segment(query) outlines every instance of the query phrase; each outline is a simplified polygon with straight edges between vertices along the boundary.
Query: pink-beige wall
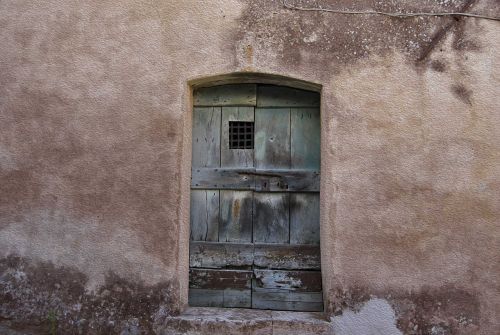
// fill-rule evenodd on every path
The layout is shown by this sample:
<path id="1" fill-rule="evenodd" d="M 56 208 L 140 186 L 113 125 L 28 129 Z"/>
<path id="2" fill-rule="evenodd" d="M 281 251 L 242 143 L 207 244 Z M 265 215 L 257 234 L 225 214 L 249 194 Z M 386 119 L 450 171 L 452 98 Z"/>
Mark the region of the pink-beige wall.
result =
<path id="1" fill-rule="evenodd" d="M 283 7 L 281 1 L 155 1 L 41 1 L 3 0 L 0 9 L 0 317 L 21 324 L 45 322 L 50 311 L 60 314 L 60 327 L 92 333 L 113 333 L 132 326 L 148 331 L 166 315 L 182 310 L 186 305 L 191 141 L 191 83 L 203 82 L 202 78 L 242 72 L 281 75 L 322 85 L 322 157 L 321 218 L 322 270 L 327 311 L 341 322 L 342 310 L 358 309 L 372 299 L 385 299 L 394 310 L 397 328 L 404 334 L 494 334 L 500 332 L 500 252 L 500 22 L 485 19 L 438 17 L 399 19 L 377 16 L 295 11 Z M 500 17 L 500 9 L 496 0 L 402 1 L 301 1 L 302 5 L 393 11 L 466 11 Z"/>

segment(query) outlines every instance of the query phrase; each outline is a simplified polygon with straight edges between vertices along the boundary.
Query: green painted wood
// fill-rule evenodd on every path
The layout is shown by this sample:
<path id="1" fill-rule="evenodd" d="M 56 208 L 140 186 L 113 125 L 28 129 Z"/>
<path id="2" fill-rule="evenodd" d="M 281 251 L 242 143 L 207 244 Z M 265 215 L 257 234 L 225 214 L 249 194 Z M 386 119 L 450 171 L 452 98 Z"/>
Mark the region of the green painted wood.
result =
<path id="1" fill-rule="evenodd" d="M 192 168 L 191 187 L 193 189 L 224 189 L 247 190 L 255 190 L 255 170 L 253 169 L 216 168 Z"/>
<path id="2" fill-rule="evenodd" d="M 200 242 L 192 241 L 190 244 L 190 267 L 213 268 L 226 268 L 251 269 L 254 261 L 254 244 L 224 243 Z"/>
<path id="3" fill-rule="evenodd" d="M 255 243 L 289 243 L 289 194 L 285 193 L 254 193 L 254 208 L 253 239 Z"/>
<path id="4" fill-rule="evenodd" d="M 190 216 L 190 239 L 196 241 L 218 241 L 219 219 L 219 190 L 192 190 L 191 193 Z"/>
<path id="5" fill-rule="evenodd" d="M 240 290 L 226 289 L 222 290 L 202 289 L 195 289 L 193 288 L 189 290 L 188 302 L 191 307 L 214 307 L 237 308 L 251 308 L 251 290 Z"/>
<path id="6" fill-rule="evenodd" d="M 229 308 L 251 308 L 251 294 L 252 294 L 251 290 L 235 290 L 227 289 L 223 291 L 224 307 Z"/>
<path id="7" fill-rule="evenodd" d="M 320 107 L 320 93 L 308 91 L 298 89 L 281 86 L 267 85 L 259 85 L 258 90 L 257 107 Z"/>
<path id="8" fill-rule="evenodd" d="M 252 290 L 252 308 L 261 309 L 279 310 L 300 311 L 308 311 L 312 312 L 319 311 L 323 311 L 323 307 L 322 292 L 297 292 L 282 290 L 260 289 Z"/>
<path id="9" fill-rule="evenodd" d="M 319 192 L 320 186 L 320 175 L 319 171 L 307 170 L 263 170 L 259 169 L 254 171 L 255 181 L 255 190 L 261 192 Z"/>
<path id="10" fill-rule="evenodd" d="M 290 168 L 290 108 L 284 108 L 275 109 L 271 108 L 257 108 L 255 111 L 255 167 L 258 169 L 286 169 Z"/>
<path id="11" fill-rule="evenodd" d="M 291 169 L 311 169 L 319 171 L 320 167 L 320 113 L 319 108 L 291 108 Z"/>
<path id="12" fill-rule="evenodd" d="M 192 151 L 192 168 L 211 167 L 220 167 L 220 137 L 221 131 L 220 127 L 221 123 L 221 108 L 215 107 L 195 107 L 193 113 L 193 128 Z"/>
<path id="13" fill-rule="evenodd" d="M 252 271 L 236 270 L 203 269 L 193 268 L 189 271 L 189 288 L 210 289 L 235 289 L 242 290 L 251 288 Z"/>
<path id="14" fill-rule="evenodd" d="M 239 121 L 254 122 L 254 107 L 222 107 L 222 124 L 221 147 L 221 166 L 226 167 L 249 168 L 254 166 L 254 149 L 230 149 L 229 142 L 229 121 Z"/>
<path id="15" fill-rule="evenodd" d="M 190 242 L 190 280 L 189 301 L 192 306 L 236 307 L 307 311 L 323 311 L 321 286 L 319 236 L 320 130 L 319 93 L 266 85 L 246 85 L 236 86 L 225 85 L 194 91 L 195 106 L 194 110 L 193 125 L 192 214 L 192 230 L 192 237 L 199 240 Z M 255 121 L 254 149 L 229 149 L 229 121 Z M 215 197 L 210 201 L 206 194 L 218 192 L 218 205 Z"/>
<path id="16" fill-rule="evenodd" d="M 320 202 L 319 193 L 292 193 L 290 196 L 290 244 L 305 244 L 320 245 Z"/>
<path id="17" fill-rule="evenodd" d="M 194 106 L 256 106 L 256 84 L 238 84 L 236 85 L 224 85 L 202 88 L 197 89 L 193 92 Z"/>
<path id="18" fill-rule="evenodd" d="M 224 290 L 199 289 L 190 288 L 188 294 L 188 302 L 189 306 L 196 307 L 224 307 Z"/>
<path id="19" fill-rule="evenodd" d="M 301 292 L 319 292 L 322 290 L 321 273 L 318 271 L 300 271 L 278 270 L 270 270 L 254 269 L 254 282 L 252 285 L 253 288 L 270 289 L 277 289 Z"/>
<path id="20" fill-rule="evenodd" d="M 320 250 L 319 246 L 307 245 L 275 244 L 255 244 L 254 251 L 254 266 L 259 268 L 276 269 L 301 270 L 320 270 L 321 261 L 320 258 Z"/>
<path id="21" fill-rule="evenodd" d="M 220 213 L 219 236 L 219 242 L 252 242 L 252 214 L 253 192 L 249 191 L 220 190 Z"/>

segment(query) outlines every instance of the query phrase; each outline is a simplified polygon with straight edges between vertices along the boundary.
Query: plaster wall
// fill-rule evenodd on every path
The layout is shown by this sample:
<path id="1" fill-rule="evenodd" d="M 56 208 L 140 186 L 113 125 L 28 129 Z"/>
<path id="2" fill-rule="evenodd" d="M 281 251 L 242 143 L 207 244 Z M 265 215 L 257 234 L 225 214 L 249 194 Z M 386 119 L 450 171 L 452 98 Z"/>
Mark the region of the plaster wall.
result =
<path id="1" fill-rule="evenodd" d="M 74 332 L 103 333 L 138 330 L 148 332 L 167 315 L 184 309 L 187 299 L 187 273 L 191 139 L 191 86 L 205 77 L 239 72 L 278 74 L 307 81 L 322 86 L 322 135 L 321 240 L 326 311 L 337 318 L 357 310 L 373 313 L 380 298 L 387 302 L 380 311 L 385 316 L 390 303 L 398 331 L 407 334 L 494 334 L 500 332 L 499 254 L 500 190 L 500 44 L 499 23 L 482 19 L 438 17 L 405 19 L 294 11 L 283 7 L 281 1 L 191 1 L 71 1 L 5 1 L 0 2 L 0 287 L 0 317 L 19 324 L 43 324 L 52 310 L 58 313 L 60 327 Z M 301 1 L 301 5 L 321 5 L 340 8 L 421 11 L 465 10 L 499 17 L 498 1 L 362 1 Z"/>

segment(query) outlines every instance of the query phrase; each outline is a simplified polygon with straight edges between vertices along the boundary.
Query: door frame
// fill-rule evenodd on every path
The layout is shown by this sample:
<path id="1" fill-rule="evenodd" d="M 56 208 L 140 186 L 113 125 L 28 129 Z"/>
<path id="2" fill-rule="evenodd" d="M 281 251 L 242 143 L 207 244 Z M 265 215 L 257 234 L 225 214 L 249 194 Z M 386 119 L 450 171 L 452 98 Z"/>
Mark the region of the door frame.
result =
<path id="1" fill-rule="evenodd" d="M 321 122 L 320 129 L 320 141 L 321 145 L 320 152 L 323 152 L 324 145 L 323 126 L 323 107 L 322 84 L 280 75 L 254 72 L 234 72 L 230 73 L 199 77 L 188 80 L 184 98 L 185 113 L 183 113 L 183 135 L 180 167 L 180 187 L 178 216 L 178 238 L 177 263 L 178 293 L 177 306 L 174 306 L 174 310 L 180 313 L 188 307 L 189 275 L 189 254 L 190 232 L 190 212 L 191 176 L 193 109 L 193 93 L 195 89 L 230 84 L 267 84 L 283 86 L 316 92 L 320 94 L 320 118 Z M 320 231 L 321 271 L 323 290 L 323 300 L 325 312 L 328 303 L 327 294 L 329 287 L 325 281 L 323 261 L 325 254 L 324 237 L 323 220 L 320 207 Z M 323 203 L 323 193 L 324 178 L 320 179 L 320 203 Z M 320 171 L 324 170 L 322 158 Z"/>

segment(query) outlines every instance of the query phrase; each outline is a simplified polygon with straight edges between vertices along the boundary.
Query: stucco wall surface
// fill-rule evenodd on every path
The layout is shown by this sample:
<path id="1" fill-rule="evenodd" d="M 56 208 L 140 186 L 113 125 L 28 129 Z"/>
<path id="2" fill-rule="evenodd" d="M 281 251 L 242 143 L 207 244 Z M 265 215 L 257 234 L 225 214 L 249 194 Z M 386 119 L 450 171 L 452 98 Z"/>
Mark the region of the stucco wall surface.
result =
<path id="1" fill-rule="evenodd" d="M 289 10 L 279 1 L 213 0 L 209 1 L 55 0 L 38 1 L 2 0 L 0 10 L 0 318 L 21 325 L 50 325 L 50 315 L 56 314 L 58 327 L 68 333 L 149 333 L 168 315 L 186 307 L 191 143 L 191 84 L 202 78 L 239 72 L 278 74 L 322 85 L 322 140 L 321 235 L 323 280 L 327 313 L 331 314 L 336 334 L 348 334 L 357 323 L 359 334 L 372 331 L 365 323 L 376 318 L 377 309 L 389 323 L 381 328 L 404 334 L 500 334 L 500 225 L 500 23 L 483 19 L 440 17 L 392 18 L 370 15 L 347 15 Z M 341 9 L 399 11 L 465 11 L 500 17 L 498 0 L 288 1 L 297 4 Z"/>

